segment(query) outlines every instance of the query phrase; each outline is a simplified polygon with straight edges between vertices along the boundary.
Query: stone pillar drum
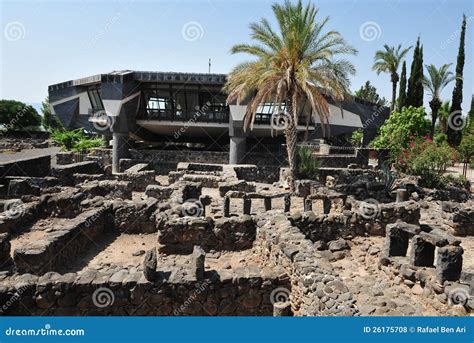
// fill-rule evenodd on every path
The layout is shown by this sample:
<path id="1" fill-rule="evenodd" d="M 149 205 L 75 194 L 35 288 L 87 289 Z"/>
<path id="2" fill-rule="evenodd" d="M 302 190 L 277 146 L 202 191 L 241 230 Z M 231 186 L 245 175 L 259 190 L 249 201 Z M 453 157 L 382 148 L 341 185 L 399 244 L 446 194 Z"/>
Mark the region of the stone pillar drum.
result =
<path id="1" fill-rule="evenodd" d="M 246 153 L 246 137 L 241 137 L 235 136 L 230 138 L 229 163 L 230 164 L 240 164 L 242 163 Z"/>
<path id="2" fill-rule="evenodd" d="M 114 132 L 113 135 L 112 158 L 112 169 L 113 173 L 119 173 L 120 171 L 119 165 L 120 159 L 128 157 L 129 153 L 129 146 L 128 142 L 129 134 L 125 133 Z"/>

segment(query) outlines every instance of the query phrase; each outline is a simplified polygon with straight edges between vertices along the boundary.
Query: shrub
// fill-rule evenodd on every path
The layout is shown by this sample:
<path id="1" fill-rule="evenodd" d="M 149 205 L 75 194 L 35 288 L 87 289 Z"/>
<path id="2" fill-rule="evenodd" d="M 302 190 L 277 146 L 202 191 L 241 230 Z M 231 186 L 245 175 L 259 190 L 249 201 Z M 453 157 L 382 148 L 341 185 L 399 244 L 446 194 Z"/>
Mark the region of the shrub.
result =
<path id="1" fill-rule="evenodd" d="M 318 172 L 320 164 L 319 160 L 313 156 L 313 152 L 310 148 L 304 147 L 300 147 L 297 151 L 297 157 L 296 161 L 297 165 L 297 177 L 300 179 L 318 179 Z"/>
<path id="2" fill-rule="evenodd" d="M 84 152 L 91 148 L 103 146 L 103 141 L 99 138 L 95 138 L 87 136 L 82 128 L 77 129 L 69 131 L 61 131 L 57 130 L 52 132 L 51 137 L 54 141 L 61 145 L 62 151 L 67 151 Z"/>
<path id="3" fill-rule="evenodd" d="M 442 177 L 448 167 L 456 156 L 456 152 L 446 143 L 442 143 L 438 145 L 429 139 L 417 138 L 409 143 L 408 148 L 403 149 L 401 153 L 398 156 L 396 162 L 396 168 L 405 173 L 422 177 L 421 178 L 420 183 L 421 186 L 432 187 L 442 186 Z"/>
<path id="4" fill-rule="evenodd" d="M 430 133 L 430 123 L 425 117 L 425 112 L 423 107 L 416 108 L 411 106 L 409 107 L 403 107 L 401 110 L 392 112 L 390 116 L 385 123 L 380 129 L 379 134 L 371 144 L 372 147 L 376 149 L 389 149 L 391 159 L 394 160 L 399 156 L 403 149 L 407 148 L 410 141 L 412 141 L 413 137 L 422 137 Z"/>
<path id="5" fill-rule="evenodd" d="M 26 105 L 25 103 L 13 100 L 0 100 L 0 129 L 3 131 L 15 130 L 24 131 L 30 129 L 34 130 L 38 130 L 41 123 L 41 117 L 34 108 L 30 105 Z"/>
<path id="6" fill-rule="evenodd" d="M 361 130 L 357 130 L 353 132 L 351 136 L 351 144 L 355 147 L 361 147 L 362 145 L 363 136 L 363 132 Z"/>

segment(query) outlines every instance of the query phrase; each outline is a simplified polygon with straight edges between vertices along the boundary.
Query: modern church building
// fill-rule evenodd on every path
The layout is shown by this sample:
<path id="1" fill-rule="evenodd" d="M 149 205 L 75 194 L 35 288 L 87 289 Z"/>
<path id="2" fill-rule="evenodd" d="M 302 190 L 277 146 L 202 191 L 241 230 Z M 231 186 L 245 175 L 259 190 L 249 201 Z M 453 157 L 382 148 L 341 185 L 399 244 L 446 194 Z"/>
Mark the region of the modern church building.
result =
<path id="1" fill-rule="evenodd" d="M 247 143 L 257 138 L 263 138 L 269 141 L 283 142 L 283 131 L 279 130 L 284 123 L 273 116 L 273 105 L 269 103 L 263 104 L 259 107 L 253 130 L 243 130 L 243 119 L 246 108 L 245 104 L 226 104 L 226 96 L 222 89 L 226 81 L 226 74 L 205 74 L 162 72 L 146 72 L 125 70 L 92 76 L 60 83 L 49 86 L 49 99 L 53 114 L 57 115 L 67 130 L 84 127 L 87 131 L 98 133 L 113 138 L 113 165 L 116 170 L 119 159 L 127 156 L 129 144 L 129 140 L 151 142 L 205 142 L 214 141 L 229 145 L 229 163 L 234 164 L 240 163 L 247 149 Z M 347 134 L 363 128 L 365 141 L 372 139 L 389 114 L 390 109 L 355 99 L 338 104 L 329 99 L 330 107 L 330 133 L 331 137 Z M 321 129 L 318 117 L 307 123 L 303 114 L 309 107 L 306 103 L 302 109 L 298 129 L 302 133 L 306 131 L 307 125 L 310 131 L 309 139 L 321 138 Z"/>

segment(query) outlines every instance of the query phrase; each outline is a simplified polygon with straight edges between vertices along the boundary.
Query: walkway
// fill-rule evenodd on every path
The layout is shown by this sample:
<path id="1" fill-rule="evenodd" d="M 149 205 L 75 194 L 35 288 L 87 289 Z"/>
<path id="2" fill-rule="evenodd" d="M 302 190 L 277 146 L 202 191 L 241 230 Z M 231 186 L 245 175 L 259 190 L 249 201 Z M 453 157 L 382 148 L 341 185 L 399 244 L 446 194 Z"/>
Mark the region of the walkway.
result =
<path id="1" fill-rule="evenodd" d="M 28 159 L 48 155 L 53 156 L 60 152 L 60 147 L 51 147 L 49 148 L 29 149 L 14 153 L 0 153 L 0 164 L 8 163 L 13 162 L 17 160 Z"/>

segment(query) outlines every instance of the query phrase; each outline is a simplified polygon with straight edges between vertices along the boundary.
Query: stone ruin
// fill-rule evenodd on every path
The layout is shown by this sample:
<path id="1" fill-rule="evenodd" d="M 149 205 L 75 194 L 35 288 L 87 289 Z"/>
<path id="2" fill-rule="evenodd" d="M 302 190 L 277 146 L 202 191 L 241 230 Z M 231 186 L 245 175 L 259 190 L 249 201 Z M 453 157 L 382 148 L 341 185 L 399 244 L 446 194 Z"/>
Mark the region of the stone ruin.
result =
<path id="1" fill-rule="evenodd" d="M 5 315 L 253 315 L 257 316 L 382 315 L 468 315 L 473 308 L 474 242 L 473 199 L 460 195 L 446 199 L 446 194 L 418 187 L 416 183 L 400 180 L 394 190 L 387 188 L 377 169 L 327 168 L 320 172 L 322 182 L 298 179 L 295 194 L 290 194 L 284 182 L 268 183 L 258 182 L 259 169 L 253 165 L 228 165 L 183 163 L 167 175 L 158 175 L 145 161 L 121 160 L 121 173 L 114 174 L 98 159 L 76 162 L 62 158 L 59 165 L 31 160 L 37 167 L 33 176 L 27 171 L 36 169 L 25 161 L 19 166 L 0 165 L 0 255 L 0 314 Z"/>

